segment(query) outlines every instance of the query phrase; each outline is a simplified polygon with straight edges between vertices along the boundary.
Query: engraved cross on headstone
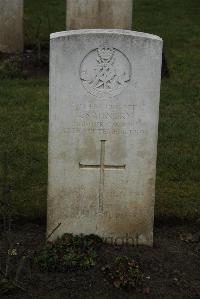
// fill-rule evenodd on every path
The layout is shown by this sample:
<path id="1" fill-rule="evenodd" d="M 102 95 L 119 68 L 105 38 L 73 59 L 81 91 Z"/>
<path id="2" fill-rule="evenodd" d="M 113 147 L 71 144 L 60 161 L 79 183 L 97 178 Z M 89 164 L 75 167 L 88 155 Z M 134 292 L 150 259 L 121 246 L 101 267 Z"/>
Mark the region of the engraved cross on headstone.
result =
<path id="1" fill-rule="evenodd" d="M 82 169 L 100 169 L 100 173 L 99 190 L 99 211 L 100 213 L 103 212 L 103 207 L 104 189 L 104 170 L 114 170 L 118 169 L 118 170 L 127 168 L 125 164 L 121 165 L 111 165 L 105 164 L 105 144 L 106 140 L 101 140 L 101 146 L 100 159 L 100 163 L 96 165 L 93 164 L 89 165 L 79 163 L 79 167 Z"/>

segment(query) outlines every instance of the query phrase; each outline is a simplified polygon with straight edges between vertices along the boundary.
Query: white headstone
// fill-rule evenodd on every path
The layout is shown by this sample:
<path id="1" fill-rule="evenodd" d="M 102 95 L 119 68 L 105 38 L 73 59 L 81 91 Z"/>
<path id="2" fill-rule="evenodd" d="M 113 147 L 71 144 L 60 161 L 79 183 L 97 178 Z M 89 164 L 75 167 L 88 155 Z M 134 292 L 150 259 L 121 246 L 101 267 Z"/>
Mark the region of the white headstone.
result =
<path id="1" fill-rule="evenodd" d="M 51 34 L 50 83 L 50 115 L 49 138 L 49 172 L 48 207 L 48 232 L 52 232 L 59 222 L 61 225 L 52 238 L 59 236 L 66 232 L 76 234 L 96 234 L 108 241 L 118 243 L 123 242 L 152 245 L 153 236 L 154 203 L 159 103 L 161 68 L 162 40 L 156 36 L 148 34 L 121 30 L 100 30 L 79 30 Z"/>
<path id="2" fill-rule="evenodd" d="M 67 0 L 67 30 L 82 29 L 104 28 L 113 29 L 125 29 L 132 30 L 132 18 L 133 0 L 73 0 Z"/>
<path id="3" fill-rule="evenodd" d="M 23 50 L 23 0 L 0 0 L 0 51 L 3 52 L 7 53 L 22 52 Z"/>

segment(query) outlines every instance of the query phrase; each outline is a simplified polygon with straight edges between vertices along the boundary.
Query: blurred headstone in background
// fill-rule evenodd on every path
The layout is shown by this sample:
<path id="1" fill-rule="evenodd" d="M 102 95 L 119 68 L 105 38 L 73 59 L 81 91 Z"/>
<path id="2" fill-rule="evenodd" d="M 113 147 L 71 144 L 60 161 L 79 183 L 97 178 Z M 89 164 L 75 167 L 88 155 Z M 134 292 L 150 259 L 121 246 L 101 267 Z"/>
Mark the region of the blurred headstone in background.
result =
<path id="1" fill-rule="evenodd" d="M 9 53 L 23 52 L 24 41 L 23 40 L 23 9 L 24 1 L 22 0 L 0 0 L 0 52 Z"/>
<path id="2" fill-rule="evenodd" d="M 67 30 L 86 29 L 94 29 L 98 28 L 103 29 L 121 29 L 132 30 L 132 20 L 133 0 L 71 0 L 67 0 Z"/>

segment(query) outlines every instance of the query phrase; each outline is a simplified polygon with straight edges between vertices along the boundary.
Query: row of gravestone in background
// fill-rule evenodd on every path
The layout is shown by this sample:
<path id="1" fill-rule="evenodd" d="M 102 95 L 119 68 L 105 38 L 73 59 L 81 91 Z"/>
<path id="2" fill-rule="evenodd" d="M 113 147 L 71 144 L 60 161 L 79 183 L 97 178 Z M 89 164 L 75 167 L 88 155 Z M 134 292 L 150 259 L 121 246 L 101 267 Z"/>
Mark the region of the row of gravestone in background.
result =
<path id="1" fill-rule="evenodd" d="M 67 29 L 71 30 L 72 29 L 96 28 L 127 29 L 132 30 L 132 8 L 133 0 L 66 0 L 67 10 Z M 24 43 L 23 32 L 23 12 L 24 0 L 0 0 L 0 51 L 7 53 L 23 52 Z"/>

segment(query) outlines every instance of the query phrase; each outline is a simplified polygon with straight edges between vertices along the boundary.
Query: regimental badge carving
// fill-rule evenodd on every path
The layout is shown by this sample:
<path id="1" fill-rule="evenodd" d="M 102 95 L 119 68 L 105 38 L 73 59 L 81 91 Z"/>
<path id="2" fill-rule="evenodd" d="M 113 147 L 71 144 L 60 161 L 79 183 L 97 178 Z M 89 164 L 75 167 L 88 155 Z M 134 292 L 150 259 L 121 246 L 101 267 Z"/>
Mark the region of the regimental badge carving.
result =
<path id="1" fill-rule="evenodd" d="M 108 43 L 105 43 L 101 45 L 100 44 L 99 48 L 93 50 L 86 55 L 81 64 L 80 71 L 80 77 L 83 85 L 89 93 L 99 98 L 108 98 L 113 97 L 120 94 L 123 90 L 129 84 L 131 77 L 131 66 L 129 61 L 127 57 L 120 51 L 114 48 L 109 46 Z"/>

